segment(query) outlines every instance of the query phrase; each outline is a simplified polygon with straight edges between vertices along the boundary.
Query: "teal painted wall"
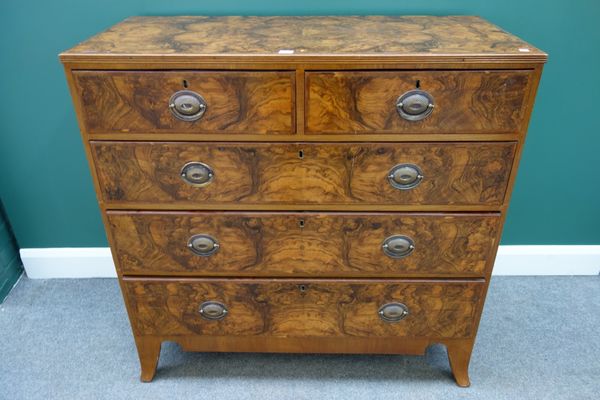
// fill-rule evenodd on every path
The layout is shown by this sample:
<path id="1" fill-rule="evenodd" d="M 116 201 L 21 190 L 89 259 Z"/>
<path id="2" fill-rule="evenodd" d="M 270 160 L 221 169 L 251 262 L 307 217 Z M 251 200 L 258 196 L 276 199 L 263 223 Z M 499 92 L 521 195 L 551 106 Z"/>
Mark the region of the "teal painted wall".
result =
<path id="1" fill-rule="evenodd" d="M 600 2 L 596 0 L 509 0 L 497 1 L 463 0 L 446 1 L 352 0 L 307 0 L 302 2 L 221 0 L 212 2 L 148 0 L 59 0 L 49 1 L 31 0 L 27 2 L 0 1 L 0 192 L 20 246 L 28 247 L 105 246 L 106 242 L 71 102 L 57 53 L 129 16 L 136 15 L 221 14 L 264 15 L 354 14 L 469 14 L 482 16 L 550 53 L 550 61 L 545 68 L 503 239 L 503 244 L 600 244 L 600 127 L 597 108 L 600 89 Z"/>

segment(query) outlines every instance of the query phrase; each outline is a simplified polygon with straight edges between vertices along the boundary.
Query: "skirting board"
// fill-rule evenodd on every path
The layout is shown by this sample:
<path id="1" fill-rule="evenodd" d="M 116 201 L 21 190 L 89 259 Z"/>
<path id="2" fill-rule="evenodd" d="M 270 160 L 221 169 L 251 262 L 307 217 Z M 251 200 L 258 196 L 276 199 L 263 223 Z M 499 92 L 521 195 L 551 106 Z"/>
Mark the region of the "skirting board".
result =
<path id="1" fill-rule="evenodd" d="M 516 246 L 500 246 L 496 260 L 493 275 L 519 275 L 523 276 L 540 275 L 598 275 L 600 271 L 600 245 L 520 245 Z M 32 279 L 71 278 L 111 278 L 116 276 L 113 260 L 109 248 L 31 248 L 19 250 L 28 277 Z"/>

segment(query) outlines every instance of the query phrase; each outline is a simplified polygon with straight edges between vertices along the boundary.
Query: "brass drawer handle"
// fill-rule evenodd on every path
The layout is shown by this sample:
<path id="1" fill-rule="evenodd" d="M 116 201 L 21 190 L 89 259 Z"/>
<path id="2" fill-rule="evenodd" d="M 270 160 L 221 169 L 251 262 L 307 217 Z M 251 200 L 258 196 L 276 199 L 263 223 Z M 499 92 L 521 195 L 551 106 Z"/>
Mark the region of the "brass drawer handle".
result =
<path id="1" fill-rule="evenodd" d="M 418 121 L 424 119 L 432 113 L 434 108 L 434 99 L 430 94 L 422 90 L 412 90 L 405 93 L 398 98 L 396 106 L 399 115 L 404 119 L 410 121 Z"/>
<path id="2" fill-rule="evenodd" d="M 413 239 L 407 236 L 401 235 L 394 235 L 385 239 L 381 246 L 384 253 L 388 256 L 392 258 L 403 258 L 409 256 L 413 252 L 415 248 Z"/>
<path id="3" fill-rule="evenodd" d="M 400 321 L 409 315 L 408 307 L 404 304 L 400 303 L 389 303 L 380 307 L 378 311 L 378 315 L 383 321 L 392 323 Z"/>
<path id="4" fill-rule="evenodd" d="M 213 237 L 209 235 L 203 234 L 192 235 L 188 241 L 187 247 L 195 254 L 201 256 L 207 257 L 212 255 L 217 252 L 220 246 L 217 240 Z"/>
<path id="5" fill-rule="evenodd" d="M 180 174 L 181 178 L 188 184 L 195 187 L 203 187 L 211 183 L 214 178 L 214 171 L 209 165 L 199 162 L 189 162 L 182 167 Z"/>
<path id="6" fill-rule="evenodd" d="M 189 90 L 181 90 L 172 95 L 169 101 L 169 108 L 175 117 L 181 120 L 190 122 L 198 120 L 202 118 L 207 108 L 207 104 L 204 98 L 197 93 Z"/>
<path id="7" fill-rule="evenodd" d="M 420 184 L 424 177 L 422 171 L 417 165 L 404 163 L 406 164 L 398 164 L 391 169 L 388 174 L 388 182 L 395 188 L 401 190 L 408 190 L 414 188 Z"/>
<path id="8" fill-rule="evenodd" d="M 225 305 L 219 302 L 215 301 L 206 301 L 200 305 L 199 312 L 202 318 L 209 320 L 219 320 L 224 318 L 228 315 L 228 310 Z"/>

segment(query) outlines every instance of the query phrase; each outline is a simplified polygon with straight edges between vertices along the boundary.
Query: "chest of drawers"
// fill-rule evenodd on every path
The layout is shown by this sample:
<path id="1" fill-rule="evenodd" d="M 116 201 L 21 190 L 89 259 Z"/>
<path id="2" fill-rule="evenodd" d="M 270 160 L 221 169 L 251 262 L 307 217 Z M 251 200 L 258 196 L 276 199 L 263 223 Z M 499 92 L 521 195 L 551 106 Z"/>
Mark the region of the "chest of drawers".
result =
<path id="1" fill-rule="evenodd" d="M 445 344 L 456 383 L 469 386 L 468 367 L 529 119 L 546 54 L 478 17 L 138 17 L 129 19 L 61 54 L 141 364 L 141 380 L 153 380 L 162 341 L 175 341 L 188 351 L 295 352 L 421 354 L 433 343 Z"/>

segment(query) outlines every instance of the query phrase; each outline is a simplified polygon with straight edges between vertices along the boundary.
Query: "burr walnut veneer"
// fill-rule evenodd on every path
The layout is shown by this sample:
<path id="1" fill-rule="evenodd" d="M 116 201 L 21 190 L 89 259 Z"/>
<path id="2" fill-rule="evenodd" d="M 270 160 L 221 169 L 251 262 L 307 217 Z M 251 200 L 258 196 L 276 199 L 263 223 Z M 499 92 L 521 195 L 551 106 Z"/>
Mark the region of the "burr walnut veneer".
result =
<path id="1" fill-rule="evenodd" d="M 139 355 L 143 382 L 153 379 L 162 341 L 174 341 L 189 351 L 240 351 L 421 354 L 433 343 L 445 344 L 456 383 L 469 386 L 468 366 L 542 68 L 546 54 L 478 17 L 134 17 L 61 54 Z"/>

